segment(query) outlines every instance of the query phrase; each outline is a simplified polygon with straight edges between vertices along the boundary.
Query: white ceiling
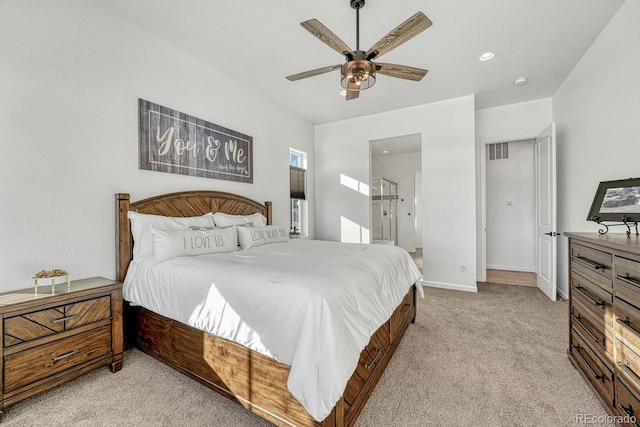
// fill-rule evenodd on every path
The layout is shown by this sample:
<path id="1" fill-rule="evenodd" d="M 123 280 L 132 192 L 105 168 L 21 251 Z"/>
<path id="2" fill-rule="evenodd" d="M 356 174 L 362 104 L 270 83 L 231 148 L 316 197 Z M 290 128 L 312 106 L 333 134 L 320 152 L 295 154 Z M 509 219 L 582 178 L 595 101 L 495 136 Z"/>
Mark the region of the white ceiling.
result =
<path id="1" fill-rule="evenodd" d="M 359 99 L 346 101 L 340 95 L 340 72 L 336 71 L 295 82 L 286 81 L 285 76 L 343 62 L 344 58 L 303 29 L 298 23 L 315 17 L 355 50 L 355 10 L 350 7 L 349 0 L 247 0 L 93 0 L 99 4 L 241 83 L 286 109 L 315 124 L 350 118 L 472 94 L 476 94 L 476 109 L 551 97 L 621 5 L 624 0 L 402 0 L 368 0 L 360 13 L 360 49 L 366 50 L 384 35 L 419 10 L 431 19 L 433 26 L 381 58 L 381 62 L 394 63 L 428 69 L 429 73 L 420 83 L 379 75 L 375 86 L 361 93 Z M 477 57 L 485 51 L 496 51 L 496 59 L 486 63 L 478 62 Z M 519 87 L 512 84 L 515 78 L 526 75 L 530 83 Z"/>

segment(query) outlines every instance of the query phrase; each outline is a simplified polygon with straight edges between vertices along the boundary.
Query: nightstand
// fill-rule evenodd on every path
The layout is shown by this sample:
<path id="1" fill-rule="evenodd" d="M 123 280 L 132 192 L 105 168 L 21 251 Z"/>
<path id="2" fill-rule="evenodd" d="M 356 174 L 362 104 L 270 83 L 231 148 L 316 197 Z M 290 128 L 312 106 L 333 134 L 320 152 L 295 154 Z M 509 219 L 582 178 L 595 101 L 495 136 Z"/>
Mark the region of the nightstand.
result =
<path id="1" fill-rule="evenodd" d="M 109 366 L 112 372 L 120 371 L 123 362 L 122 283 L 102 278 L 90 278 L 57 285 L 19 290 L 0 294 L 0 316 L 2 320 L 2 355 L 0 362 L 2 373 L 0 380 L 0 411 L 12 404 L 84 374 L 99 367 Z"/>

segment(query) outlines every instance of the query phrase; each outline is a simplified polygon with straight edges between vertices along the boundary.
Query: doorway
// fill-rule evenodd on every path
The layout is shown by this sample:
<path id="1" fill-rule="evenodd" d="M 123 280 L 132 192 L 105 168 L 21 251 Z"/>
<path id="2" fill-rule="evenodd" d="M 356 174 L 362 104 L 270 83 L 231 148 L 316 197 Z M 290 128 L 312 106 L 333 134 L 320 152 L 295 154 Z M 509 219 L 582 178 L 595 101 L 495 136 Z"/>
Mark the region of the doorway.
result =
<path id="1" fill-rule="evenodd" d="M 422 236 L 417 235 L 422 226 L 416 214 L 422 201 L 421 185 L 416 189 L 416 174 L 422 172 L 422 140 L 421 133 L 401 136 L 371 140 L 370 145 L 370 230 L 375 230 L 379 218 L 374 218 L 374 213 L 378 214 L 380 210 L 375 208 L 382 200 L 374 200 L 375 186 L 382 182 L 393 182 L 395 186 L 395 209 L 383 211 L 389 215 L 396 214 L 395 218 L 382 217 L 384 219 L 390 219 L 396 228 L 395 238 L 392 244 L 402 247 L 410 253 L 420 268 L 422 264 Z M 384 239 L 375 239 L 382 243 L 392 243 Z"/>
<path id="2" fill-rule="evenodd" d="M 532 245 L 527 238 L 520 242 L 512 236 L 508 241 L 515 244 L 512 248 L 528 249 L 533 247 L 534 253 L 534 271 L 536 275 L 536 285 L 550 300 L 555 301 L 557 296 L 557 258 L 557 238 L 560 234 L 556 230 L 556 162 L 555 158 L 556 132 L 555 123 L 552 123 L 533 139 L 534 191 L 534 219 L 535 231 Z M 487 267 L 491 265 L 487 255 L 489 245 L 487 219 L 489 215 L 487 204 L 487 196 L 488 188 L 505 184 L 509 178 L 496 184 L 488 184 L 487 165 L 492 156 L 496 158 L 504 155 L 506 149 L 507 156 L 514 151 L 502 142 L 496 144 L 495 148 L 481 144 L 481 148 L 486 150 L 480 156 L 480 176 L 481 180 L 480 197 L 481 214 L 479 218 L 481 225 L 479 237 L 480 246 L 479 257 L 478 281 L 487 281 Z M 528 224 L 530 217 L 521 218 L 516 215 L 515 218 L 527 233 L 531 233 L 531 228 Z M 503 199 L 498 198 L 498 204 L 504 203 L 511 207 L 516 206 L 515 198 L 508 197 Z M 501 229 L 503 223 L 499 222 L 491 227 L 503 235 L 510 235 L 506 231 Z M 520 164 L 519 167 L 529 167 L 530 162 Z M 528 190 L 524 190 L 519 193 L 523 194 Z M 525 267 L 526 272 L 530 267 Z"/>
<path id="3" fill-rule="evenodd" d="M 535 171 L 535 139 L 519 140 L 485 144 L 486 214 L 486 282 L 524 285 L 536 287 L 536 194 Z"/>

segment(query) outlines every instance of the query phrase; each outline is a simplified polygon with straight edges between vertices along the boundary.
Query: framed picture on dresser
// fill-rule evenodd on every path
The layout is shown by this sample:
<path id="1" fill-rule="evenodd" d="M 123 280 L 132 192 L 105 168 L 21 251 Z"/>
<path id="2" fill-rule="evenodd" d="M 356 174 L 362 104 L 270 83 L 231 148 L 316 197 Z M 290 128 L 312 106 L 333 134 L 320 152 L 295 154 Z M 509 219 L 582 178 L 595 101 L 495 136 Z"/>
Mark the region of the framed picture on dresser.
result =
<path id="1" fill-rule="evenodd" d="M 588 215 L 587 220 L 596 222 L 611 221 L 634 222 L 640 221 L 640 178 L 630 178 L 618 180 L 600 182 L 593 200 L 591 208 Z"/>

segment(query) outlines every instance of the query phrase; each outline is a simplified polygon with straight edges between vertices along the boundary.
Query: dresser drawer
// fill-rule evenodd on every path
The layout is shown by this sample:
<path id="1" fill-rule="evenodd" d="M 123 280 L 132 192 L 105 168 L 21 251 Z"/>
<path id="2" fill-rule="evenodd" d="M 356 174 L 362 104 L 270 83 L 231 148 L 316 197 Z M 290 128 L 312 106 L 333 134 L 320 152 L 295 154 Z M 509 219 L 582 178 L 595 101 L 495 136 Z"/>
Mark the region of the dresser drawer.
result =
<path id="1" fill-rule="evenodd" d="M 110 318 L 111 312 L 110 295 L 64 305 L 48 309 L 36 311 L 4 319 L 4 327 L 3 340 L 5 348 L 82 326 L 91 323 Z"/>
<path id="2" fill-rule="evenodd" d="M 571 298 L 581 303 L 596 317 L 602 320 L 603 324 L 613 327 L 613 298 L 611 293 L 606 291 L 589 280 L 578 274 L 572 272 L 571 277 Z"/>
<path id="3" fill-rule="evenodd" d="M 615 368 L 617 375 L 622 377 L 633 390 L 640 390 L 640 356 L 635 351 L 620 340 L 616 338 L 616 364 Z"/>
<path id="4" fill-rule="evenodd" d="M 571 331 L 571 355 L 582 371 L 603 399 L 609 406 L 613 406 L 614 385 L 612 372 L 607 366 L 592 350 L 585 342 L 574 327 Z"/>
<path id="5" fill-rule="evenodd" d="M 593 282 L 606 289 L 612 290 L 612 254 L 604 252 L 576 243 L 571 243 L 571 265 L 572 270 L 577 272 L 593 281 Z"/>
<path id="6" fill-rule="evenodd" d="M 4 393 L 9 393 L 24 386 L 52 375 L 69 369 L 75 366 L 99 357 L 109 355 L 111 351 L 111 325 L 103 327 L 72 336 L 4 357 Z"/>
<path id="7" fill-rule="evenodd" d="M 622 340 L 627 345 L 633 348 L 636 352 L 640 353 L 640 311 L 635 307 L 617 297 L 616 296 L 615 303 L 615 314 L 614 312 L 615 322 L 614 328 L 617 338 Z"/>
<path id="8" fill-rule="evenodd" d="M 624 380 L 619 375 L 616 380 L 616 410 L 622 418 L 620 423 L 622 426 L 637 427 L 639 426 L 638 422 L 640 422 L 640 399 L 638 399 L 637 394 L 631 391 L 627 386 Z"/>
<path id="9" fill-rule="evenodd" d="M 396 309 L 392 315 L 390 319 L 390 339 L 394 340 L 397 333 L 401 328 L 404 323 L 409 321 L 414 316 L 415 312 L 414 302 L 413 297 L 413 289 L 408 292 L 408 293 L 400 304 Z"/>
<path id="10" fill-rule="evenodd" d="M 613 336 L 613 330 L 610 323 L 605 326 L 601 319 L 596 317 L 577 300 L 571 301 L 571 322 L 574 328 L 579 331 L 582 336 L 600 355 L 604 357 L 609 364 L 613 366 L 614 345 Z"/>
<path id="11" fill-rule="evenodd" d="M 615 295 L 624 300 L 637 307 L 640 307 L 640 263 L 636 260 L 616 256 L 614 259 L 615 270 L 614 287 L 614 291 Z"/>

